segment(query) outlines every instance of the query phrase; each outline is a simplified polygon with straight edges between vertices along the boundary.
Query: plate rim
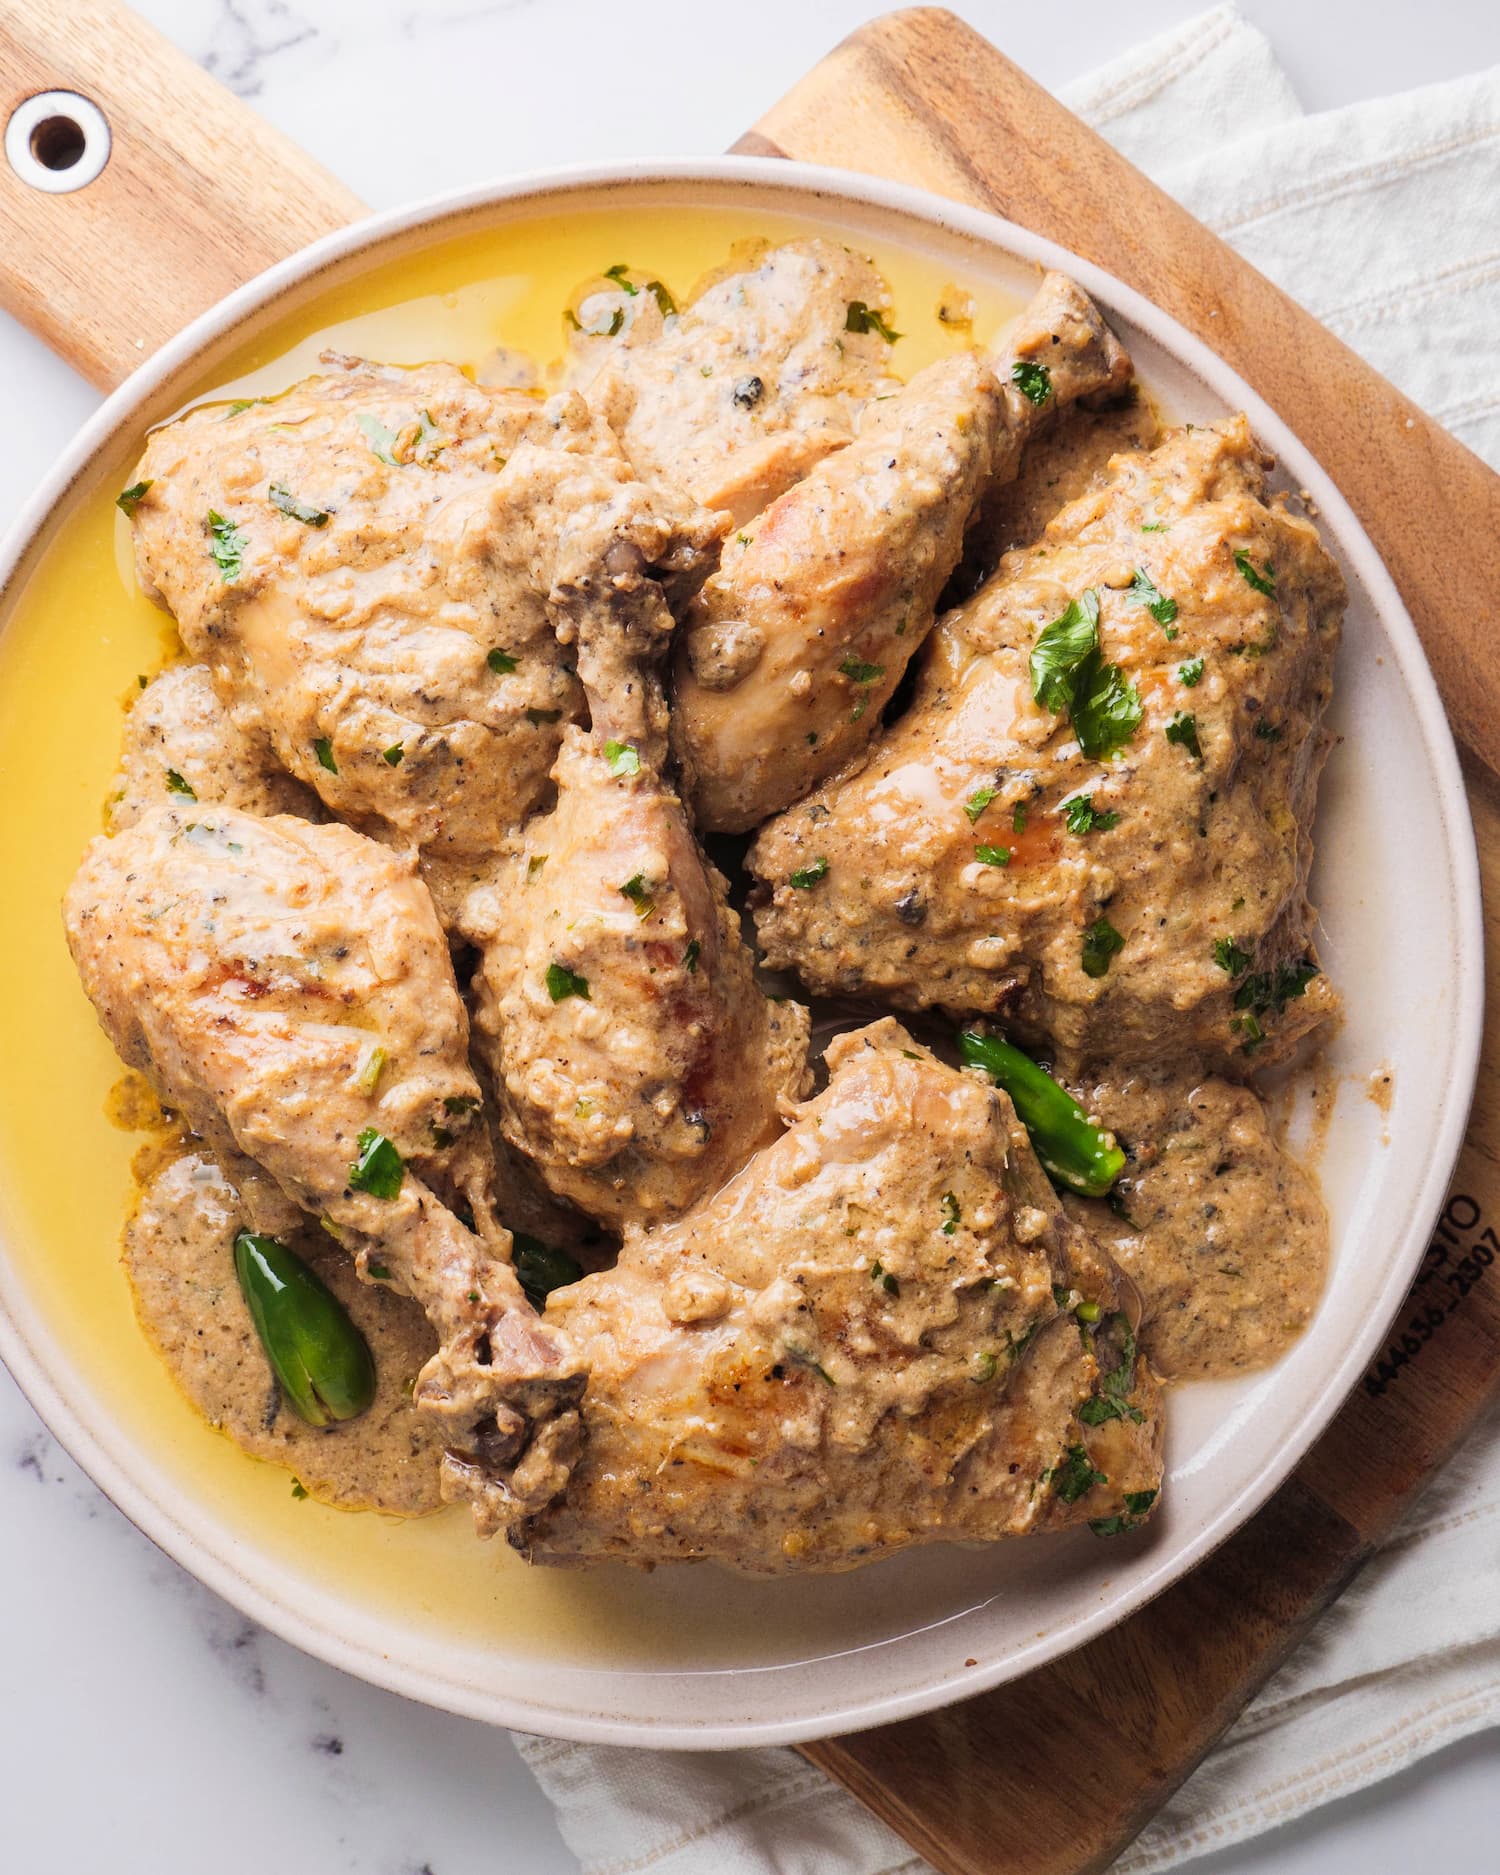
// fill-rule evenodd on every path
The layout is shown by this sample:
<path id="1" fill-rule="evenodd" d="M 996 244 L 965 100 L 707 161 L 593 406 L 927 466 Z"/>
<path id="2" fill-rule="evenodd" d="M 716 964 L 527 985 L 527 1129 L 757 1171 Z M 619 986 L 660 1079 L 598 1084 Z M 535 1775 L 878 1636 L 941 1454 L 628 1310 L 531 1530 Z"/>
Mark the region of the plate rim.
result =
<path id="1" fill-rule="evenodd" d="M 25 1305 L 24 1288 L 0 1256 L 0 1356 L 53 1436 L 124 1515 L 168 1555 L 241 1612 L 313 1656 L 389 1691 L 484 1722 L 584 1742 L 701 1750 L 806 1742 L 918 1715 L 992 1689 L 1080 1646 L 1121 1622 L 1199 1564 L 1267 1501 L 1332 1421 L 1380 1346 L 1408 1291 L 1462 1146 L 1478 1071 L 1484 998 L 1484 942 L 1477 848 L 1454 739 L 1422 646 L 1392 579 L 1346 499 L 1289 425 L 1210 347 L 1143 295 L 1103 269 L 1002 217 L 894 181 L 777 158 L 733 157 L 581 164 L 541 169 L 444 192 L 369 217 L 321 238 L 260 274 L 201 314 L 119 385 L 63 450 L 0 543 L 0 605 L 28 563 L 52 513 L 152 394 L 216 342 L 271 310 L 284 293 L 392 238 L 425 230 L 441 241 L 444 223 L 487 210 L 523 209 L 591 191 L 699 183 L 761 195 L 866 207 L 976 241 L 1017 260 L 1067 272 L 1106 309 L 1131 321 L 1226 403 L 1246 410 L 1256 435 L 1295 470 L 1364 589 L 1398 660 L 1430 768 L 1452 873 L 1456 940 L 1452 1019 L 1455 1073 L 1376 1306 L 1364 1315 L 1315 1393 L 1296 1436 L 1209 1521 L 1132 1586 L 998 1661 L 931 1678 L 915 1690 L 835 1702 L 799 1719 L 654 1720 L 599 1711 L 559 1710 L 420 1667 L 350 1638 L 284 1593 L 279 1597 L 159 1499 L 129 1460 L 142 1449 L 123 1437 L 121 1452 L 73 1401 L 45 1358 L 56 1337 Z"/>

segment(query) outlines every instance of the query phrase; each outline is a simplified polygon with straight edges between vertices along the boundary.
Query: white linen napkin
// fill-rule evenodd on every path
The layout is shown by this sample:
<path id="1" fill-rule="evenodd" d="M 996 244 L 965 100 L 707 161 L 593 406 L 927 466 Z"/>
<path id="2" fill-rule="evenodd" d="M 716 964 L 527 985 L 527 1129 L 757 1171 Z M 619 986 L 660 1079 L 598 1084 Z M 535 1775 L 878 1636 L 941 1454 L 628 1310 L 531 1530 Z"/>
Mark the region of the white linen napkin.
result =
<path id="1" fill-rule="evenodd" d="M 1228 4 L 1154 40 L 1062 94 L 1072 108 L 1492 464 L 1500 468 L 1500 71 L 1318 116 L 1305 116 L 1267 41 Z M 1240 1840 L 1392 1773 L 1442 1745 L 1500 1721 L 1500 1411 L 1433 1485 L 1379 1556 L 1119 1862 L 1114 1875 L 1150 1875 Z M 697 1755 L 582 1746 L 522 1737 L 517 1741 L 587 1875 L 929 1875 L 928 1865 L 843 1791 L 788 1749 Z"/>

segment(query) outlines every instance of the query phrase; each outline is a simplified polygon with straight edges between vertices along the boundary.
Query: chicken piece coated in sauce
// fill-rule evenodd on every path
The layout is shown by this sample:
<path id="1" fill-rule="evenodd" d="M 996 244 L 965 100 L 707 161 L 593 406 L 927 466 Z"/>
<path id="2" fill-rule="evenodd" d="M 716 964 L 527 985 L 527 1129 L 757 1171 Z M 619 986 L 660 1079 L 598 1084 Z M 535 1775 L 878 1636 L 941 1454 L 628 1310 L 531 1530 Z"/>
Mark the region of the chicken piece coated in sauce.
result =
<path id="1" fill-rule="evenodd" d="M 354 1256 L 361 1273 L 421 1302 L 441 1343 L 416 1382 L 416 1403 L 443 1425 L 445 1492 L 470 1499 L 480 1531 L 493 1530 L 541 1506 L 562 1486 L 578 1444 L 583 1367 L 561 1333 L 535 1316 L 510 1263 L 510 1238 L 491 1217 L 492 1162 L 468 1052 L 468 1024 L 434 906 L 411 861 L 345 827 L 193 805 L 155 809 L 119 835 L 92 843 L 64 904 L 69 943 L 84 986 L 116 1048 L 217 1152 L 240 1152 L 261 1166 L 300 1208 L 325 1221 Z M 474 1219 L 470 1230 L 451 1207 L 464 1207 Z"/>
<path id="2" fill-rule="evenodd" d="M 900 388 L 888 371 L 891 347 L 881 330 L 892 301 L 886 283 L 869 261 L 836 243 L 814 238 L 777 246 L 716 278 L 679 312 L 668 314 L 650 283 L 606 281 L 579 306 L 585 329 L 575 335 L 573 381 L 619 436 L 638 473 L 671 478 L 710 509 L 726 511 L 741 526 L 853 437 L 861 409 L 871 398 Z"/>
<path id="3" fill-rule="evenodd" d="M 674 729 L 700 826 L 744 832 L 785 808 L 858 755 L 879 732 L 882 711 L 932 626 L 939 597 L 961 556 L 966 529 L 985 489 L 1014 477 L 1027 436 L 1081 396 L 1124 389 L 1131 362 L 1086 295 L 1061 275 L 1049 274 L 1011 329 L 999 362 L 966 352 L 927 367 L 897 394 L 869 405 L 854 442 L 826 460 L 725 545 L 721 565 L 691 607 L 677 651 Z"/>
<path id="4" fill-rule="evenodd" d="M 222 707 L 206 664 L 177 664 L 163 670 L 145 686 L 127 713 L 121 763 L 107 811 L 108 830 L 118 833 L 161 804 L 213 801 L 264 815 L 284 813 L 320 818 L 318 797 L 278 766 L 267 744 L 254 738 Z"/>
<path id="5" fill-rule="evenodd" d="M 608 592 L 578 621 L 579 671 L 590 699 L 591 727 L 568 729 L 555 773 L 558 804 L 529 823 L 517 850 L 464 907 L 461 926 L 482 953 L 476 980 L 477 1025 L 500 1091 L 502 1129 L 557 1194 L 610 1225 L 679 1212 L 721 1183 L 779 1130 L 779 1103 L 804 1091 L 808 1034 L 806 1009 L 762 994 L 723 879 L 702 854 L 666 768 L 667 709 L 655 667 L 673 629 L 671 615 L 655 587 L 643 582 L 633 611 Z"/>
<path id="6" fill-rule="evenodd" d="M 609 578 L 618 557 L 685 579 L 719 535 L 719 523 L 677 492 L 644 486 L 576 394 L 544 402 L 523 392 L 483 389 L 447 364 L 404 370 L 351 362 L 267 402 L 200 409 L 154 433 L 136 474 L 145 487 L 133 514 L 139 576 L 173 611 L 190 652 L 207 663 L 239 730 L 271 745 L 278 760 L 344 820 L 418 848 L 446 904 L 542 797 L 566 721 L 580 715 L 583 697 L 564 643 L 567 613 L 580 587 Z"/>
<path id="7" fill-rule="evenodd" d="M 1281 1058 L 1337 1005 L 1310 952 L 1314 917 L 1306 895 L 1317 779 L 1330 741 L 1324 724 L 1345 589 L 1312 524 L 1267 491 L 1266 463 L 1243 417 L 1175 433 L 1152 453 L 1117 457 L 1109 480 L 1060 512 L 1033 547 L 1007 555 L 994 579 L 942 624 L 926 650 L 911 708 L 883 737 L 860 772 L 829 784 L 762 831 L 749 860 L 762 886 L 756 928 L 773 965 L 793 968 L 814 991 L 875 994 L 906 1007 L 1001 1012 L 1020 1038 L 1069 1060 L 1126 1057 L 1138 1067 L 1191 1058 L 1243 1069 Z M 1099 704 L 1084 726 L 1097 755 L 1086 754 L 1071 714 L 1035 700 L 1029 661 L 1045 628 L 1074 614 L 1074 633 L 1096 601 L 1099 649 L 1077 680 Z"/>
<path id="8" fill-rule="evenodd" d="M 628 1228 L 618 1266 L 553 1294 L 547 1311 L 590 1357 L 585 1446 L 566 1496 L 512 1538 L 536 1561 L 713 1559 L 753 1574 L 842 1569 L 920 1542 L 991 1539 L 1088 1520 L 1123 1529 L 1150 1511 L 1161 1481 L 1160 1390 L 1135 1348 L 1133 1290 L 1063 1213 L 1006 1096 L 978 1077 L 941 1065 L 888 1018 L 829 1047 L 830 1085 L 725 1188 L 674 1224 Z"/>

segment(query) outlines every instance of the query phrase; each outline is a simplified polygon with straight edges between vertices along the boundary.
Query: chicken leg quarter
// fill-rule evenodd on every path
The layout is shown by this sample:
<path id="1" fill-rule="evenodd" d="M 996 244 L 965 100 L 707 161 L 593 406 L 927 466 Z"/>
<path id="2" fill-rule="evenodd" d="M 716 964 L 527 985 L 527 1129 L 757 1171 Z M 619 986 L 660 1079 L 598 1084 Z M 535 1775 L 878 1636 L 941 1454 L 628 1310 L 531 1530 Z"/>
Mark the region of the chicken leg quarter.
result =
<path id="1" fill-rule="evenodd" d="M 349 829 L 216 807 L 156 808 L 118 836 L 93 842 L 64 904 L 69 942 L 85 988 L 124 1061 L 145 1073 L 212 1148 L 256 1160 L 296 1204 L 321 1219 L 354 1254 L 362 1274 L 419 1300 L 441 1341 L 416 1383 L 415 1402 L 445 1427 L 444 1492 L 470 1500 L 478 1528 L 487 1533 L 541 1507 L 562 1487 L 578 1446 L 583 1367 L 562 1333 L 534 1315 L 510 1263 L 510 1237 L 490 1215 L 492 1164 L 467 1051 L 468 1027 L 440 926 L 413 864 Z M 452 1205 L 472 1212 L 473 1229 L 461 1222 Z"/>
<path id="2" fill-rule="evenodd" d="M 1133 1287 L 1064 1215 L 1007 1098 L 979 1078 L 941 1065 L 889 1017 L 829 1047 L 830 1085 L 724 1189 L 673 1224 L 627 1230 L 619 1265 L 554 1294 L 548 1311 L 591 1357 L 584 1448 L 567 1495 L 510 1535 L 535 1561 L 576 1562 L 612 1557 L 638 1563 L 709 1557 L 754 1574 L 841 1569 L 920 1542 L 997 1538 L 1089 1519 L 1134 1519 L 1152 1508 L 1161 1478 L 1160 1389 L 1136 1350 Z"/>

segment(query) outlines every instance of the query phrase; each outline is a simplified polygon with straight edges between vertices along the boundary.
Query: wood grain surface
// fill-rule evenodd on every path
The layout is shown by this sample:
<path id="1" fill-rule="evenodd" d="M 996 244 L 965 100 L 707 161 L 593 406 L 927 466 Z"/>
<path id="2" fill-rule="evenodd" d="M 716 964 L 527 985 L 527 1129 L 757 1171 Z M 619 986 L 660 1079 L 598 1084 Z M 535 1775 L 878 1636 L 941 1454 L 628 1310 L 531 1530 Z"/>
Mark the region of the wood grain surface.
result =
<path id="1" fill-rule="evenodd" d="M 1014 1685 L 927 1717 L 806 1748 L 948 1875 L 1078 1875 L 1106 1868 L 1344 1586 L 1493 1396 L 1500 1366 L 1500 1166 L 1490 1145 L 1500 1113 L 1500 1016 L 1491 1014 L 1474 1117 L 1442 1225 L 1380 1363 L 1288 1485 L 1203 1566 L 1119 1629 Z M 952 15 L 925 8 L 876 21 L 842 45 L 736 146 L 893 177 L 998 212 L 1097 261 L 1172 313 L 1234 365 L 1310 445 L 1359 513 L 1410 607 L 1463 742 L 1486 886 L 1500 883 L 1500 662 L 1489 655 L 1500 601 L 1500 479 Z M 363 214 L 360 202 L 120 5 L 6 0 L 0 10 L 0 116 L 40 89 L 69 88 L 95 99 L 111 122 L 115 147 L 103 177 L 73 196 L 38 196 L 0 164 L 0 301 L 101 385 L 112 385 L 198 311 L 304 241 Z M 1490 1011 L 1500 1011 L 1497 932 L 1488 941 Z"/>
<path id="2" fill-rule="evenodd" d="M 1500 618 L 1500 478 L 964 24 L 941 9 L 916 9 L 877 20 L 840 46 L 735 146 L 899 179 L 996 212 L 1097 262 L 1170 312 L 1236 367 L 1316 453 L 1373 537 L 1413 616 L 1462 742 L 1486 887 L 1489 1020 L 1476 1104 L 1443 1222 L 1380 1363 L 1285 1488 L 1204 1565 L 1117 1630 L 1022 1681 L 944 1712 L 805 1748 L 947 1875 L 1079 1875 L 1107 1868 L 1357 1571 L 1431 1475 L 1470 1430 L 1500 1384 L 1500 1173 L 1492 1145 L 1500 1115 L 1500 933 L 1494 924 L 1500 899 L 1500 660 L 1492 650 Z"/>
<path id="3" fill-rule="evenodd" d="M 29 185 L 0 157 L 0 305 L 39 333 L 55 351 L 101 388 L 111 388 L 189 321 L 267 266 L 367 212 L 358 198 L 129 10 L 112 0 L 4 0 L 0 7 L 0 125 L 24 99 L 51 89 L 77 92 L 100 106 L 112 129 L 109 162 L 98 179 L 72 194 L 45 194 Z"/>

